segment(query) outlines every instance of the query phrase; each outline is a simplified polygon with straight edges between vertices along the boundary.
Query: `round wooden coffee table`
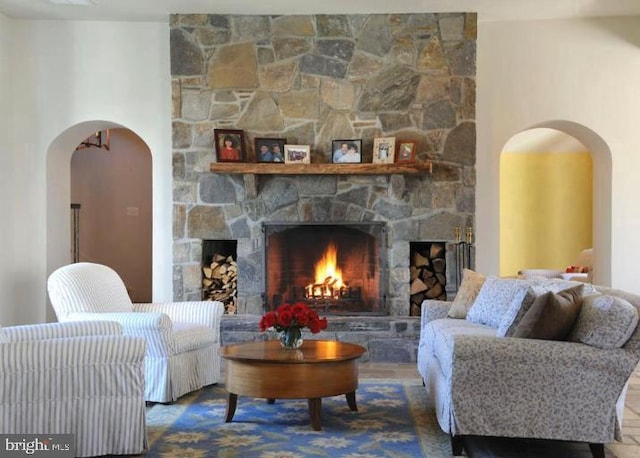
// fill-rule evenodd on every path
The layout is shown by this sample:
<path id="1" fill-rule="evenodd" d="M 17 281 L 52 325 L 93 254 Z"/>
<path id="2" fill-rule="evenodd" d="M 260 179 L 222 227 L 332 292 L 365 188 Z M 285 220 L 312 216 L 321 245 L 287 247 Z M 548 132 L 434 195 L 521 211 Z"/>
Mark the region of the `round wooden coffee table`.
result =
<path id="1" fill-rule="evenodd" d="M 308 399 L 308 403 L 311 423 L 314 430 L 321 430 L 321 398 L 345 394 L 348 407 L 353 411 L 357 410 L 355 392 L 358 386 L 358 372 L 357 359 L 366 351 L 362 346 L 346 342 L 319 340 L 306 340 L 298 350 L 287 350 L 282 348 L 279 341 L 256 341 L 225 346 L 220 349 L 220 354 L 226 361 L 226 388 L 229 393 L 227 403 L 225 422 L 230 422 L 234 416 L 238 395 L 268 399 L 271 404 L 277 399 Z"/>

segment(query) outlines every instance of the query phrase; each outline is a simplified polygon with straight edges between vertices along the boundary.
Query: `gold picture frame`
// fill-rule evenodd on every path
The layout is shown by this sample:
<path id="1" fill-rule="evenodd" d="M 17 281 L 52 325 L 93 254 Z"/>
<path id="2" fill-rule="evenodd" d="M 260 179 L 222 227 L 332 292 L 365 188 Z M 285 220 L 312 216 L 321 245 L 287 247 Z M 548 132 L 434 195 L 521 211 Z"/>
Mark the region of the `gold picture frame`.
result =
<path id="1" fill-rule="evenodd" d="M 395 144 L 396 140 L 395 137 L 380 137 L 374 139 L 372 162 L 379 164 L 393 164 L 395 159 Z"/>

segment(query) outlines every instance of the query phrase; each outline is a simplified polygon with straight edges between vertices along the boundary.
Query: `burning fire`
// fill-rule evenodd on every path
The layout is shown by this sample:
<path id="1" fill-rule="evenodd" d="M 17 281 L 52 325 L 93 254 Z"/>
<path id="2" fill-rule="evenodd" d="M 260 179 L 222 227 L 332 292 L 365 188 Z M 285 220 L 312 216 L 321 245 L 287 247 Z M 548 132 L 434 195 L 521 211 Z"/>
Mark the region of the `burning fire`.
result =
<path id="1" fill-rule="evenodd" d="M 340 289 L 346 286 L 342 279 L 342 272 L 337 266 L 337 248 L 332 241 L 328 246 L 320 260 L 315 265 L 315 283 L 306 286 L 307 297 L 336 297 L 340 294 Z"/>

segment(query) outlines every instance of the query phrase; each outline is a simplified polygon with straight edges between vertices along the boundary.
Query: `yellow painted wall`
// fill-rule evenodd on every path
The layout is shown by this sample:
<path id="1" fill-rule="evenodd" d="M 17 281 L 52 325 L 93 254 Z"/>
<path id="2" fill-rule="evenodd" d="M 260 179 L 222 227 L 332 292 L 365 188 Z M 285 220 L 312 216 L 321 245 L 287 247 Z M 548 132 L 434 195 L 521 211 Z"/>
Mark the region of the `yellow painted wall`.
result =
<path id="1" fill-rule="evenodd" d="M 573 263 L 582 249 L 592 247 L 592 160 L 590 152 L 502 152 L 500 167 L 500 276 L 516 275 L 519 270 L 529 268 L 564 269 Z"/>

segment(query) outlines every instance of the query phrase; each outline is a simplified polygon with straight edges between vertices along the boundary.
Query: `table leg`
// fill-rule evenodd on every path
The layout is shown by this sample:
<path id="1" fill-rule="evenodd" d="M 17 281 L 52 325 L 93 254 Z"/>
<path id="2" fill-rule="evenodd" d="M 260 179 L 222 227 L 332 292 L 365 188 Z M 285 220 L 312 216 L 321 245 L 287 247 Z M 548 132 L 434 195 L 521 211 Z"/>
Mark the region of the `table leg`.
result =
<path id="1" fill-rule="evenodd" d="M 355 391 L 351 391 L 353 392 L 346 393 L 346 399 L 349 407 L 351 411 L 358 411 L 356 401 Z"/>
<path id="2" fill-rule="evenodd" d="M 275 399 L 273 398 L 269 398 L 268 400 L 267 398 L 267 403 L 269 404 L 273 404 L 275 403 Z"/>
<path id="3" fill-rule="evenodd" d="M 309 398 L 308 402 L 310 417 L 313 430 L 317 431 L 321 431 L 321 406 L 322 398 Z"/>
<path id="4" fill-rule="evenodd" d="M 231 422 L 235 412 L 237 404 L 237 394 L 231 393 L 229 393 L 227 401 L 225 420 L 225 422 Z"/>

